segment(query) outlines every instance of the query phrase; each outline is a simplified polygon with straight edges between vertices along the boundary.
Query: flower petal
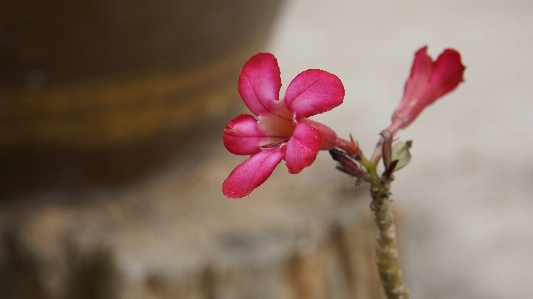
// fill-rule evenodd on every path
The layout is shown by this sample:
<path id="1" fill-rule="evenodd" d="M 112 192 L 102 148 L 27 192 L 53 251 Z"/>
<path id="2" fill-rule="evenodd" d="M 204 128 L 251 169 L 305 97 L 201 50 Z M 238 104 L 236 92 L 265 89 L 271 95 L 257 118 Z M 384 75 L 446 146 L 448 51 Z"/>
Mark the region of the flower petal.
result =
<path id="1" fill-rule="evenodd" d="M 279 95 L 281 84 L 280 70 L 276 59 L 271 53 L 260 53 L 251 57 L 246 63 L 240 73 L 238 84 L 238 90 L 244 102 L 251 112 L 258 116 L 271 114 L 275 114 L 290 119 L 290 115 L 282 102 L 279 101 Z"/>
<path id="2" fill-rule="evenodd" d="M 242 114 L 229 122 L 223 132 L 223 141 L 227 150 L 236 155 L 249 155 L 258 153 L 260 150 L 260 146 L 270 142 L 269 139 L 257 124 L 257 120 L 251 115 L 246 114 Z"/>
<path id="3" fill-rule="evenodd" d="M 276 166 L 280 163 L 284 156 L 284 152 L 280 150 L 265 150 L 253 155 L 235 168 L 224 182 L 222 187 L 222 191 L 224 195 L 230 198 L 240 198 L 248 195 L 256 188 L 266 181 L 272 173 Z"/>
<path id="4" fill-rule="evenodd" d="M 308 117 L 328 111 L 341 104 L 345 94 L 344 86 L 338 77 L 325 71 L 319 70 L 306 70 L 295 77 L 288 87 L 284 99 L 286 105 L 292 114 L 297 120 Z"/>
<path id="5" fill-rule="evenodd" d="M 251 155 L 259 152 L 261 146 L 279 142 L 289 139 L 294 129 L 294 125 L 284 119 L 274 116 L 258 121 L 252 115 L 242 114 L 229 122 L 223 132 L 223 139 L 225 147 L 232 153 L 238 155 Z"/>
<path id="6" fill-rule="evenodd" d="M 433 67 L 433 61 L 431 57 L 427 53 L 427 46 L 424 46 L 415 53 L 415 56 L 411 70 L 407 83 L 411 80 L 419 80 L 423 79 L 427 81 L 429 80 Z"/>
<path id="7" fill-rule="evenodd" d="M 406 81 L 404 88 L 404 98 L 402 102 L 407 98 L 420 98 L 420 95 L 424 94 L 427 89 L 433 67 L 433 61 L 431 57 L 427 53 L 427 46 L 424 46 L 415 53 L 415 56 L 409 77 Z"/>
<path id="8" fill-rule="evenodd" d="M 436 99 L 453 90 L 463 81 L 463 75 L 465 67 L 461 62 L 461 55 L 455 50 L 451 49 L 447 49 L 440 54 L 433 66 L 433 71 L 429 82 L 433 87 L 435 89 L 432 96 Z"/>
<path id="9" fill-rule="evenodd" d="M 298 123 L 294 131 L 293 135 L 288 142 L 285 157 L 286 163 L 289 173 L 294 174 L 301 172 L 304 168 L 309 166 L 314 162 L 319 151 L 322 145 L 322 138 L 318 130 L 315 129 L 304 123 Z"/>

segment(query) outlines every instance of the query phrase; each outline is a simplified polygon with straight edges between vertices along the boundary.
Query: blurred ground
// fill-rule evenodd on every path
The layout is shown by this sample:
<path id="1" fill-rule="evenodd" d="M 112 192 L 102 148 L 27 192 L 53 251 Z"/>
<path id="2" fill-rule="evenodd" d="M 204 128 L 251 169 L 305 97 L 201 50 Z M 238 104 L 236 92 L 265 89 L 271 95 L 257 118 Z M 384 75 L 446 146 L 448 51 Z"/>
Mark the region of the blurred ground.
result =
<path id="1" fill-rule="evenodd" d="M 529 273 L 533 265 L 533 229 L 531 192 L 533 188 L 533 119 L 530 115 L 533 108 L 533 60 L 531 56 L 533 45 L 533 1 L 313 1 L 289 1 L 278 23 L 269 48 L 278 58 L 285 88 L 296 73 L 309 68 L 320 68 L 338 75 L 346 86 L 346 101 L 341 107 L 316 118 L 328 124 L 345 137 L 351 132 L 368 154 L 372 149 L 378 133 L 388 125 L 390 115 L 402 96 L 403 84 L 409 72 L 414 52 L 424 45 L 429 45 L 429 54 L 435 57 L 447 46 L 460 50 L 466 68 L 466 81 L 457 90 L 432 106 L 406 130 L 400 133 L 401 139 L 414 139 L 413 160 L 410 166 L 398 173 L 393 189 L 395 202 L 407 212 L 407 241 L 404 247 L 405 274 L 414 298 L 514 298 L 528 298 L 533 291 Z M 328 159 L 327 155 L 320 155 L 318 159 Z"/>

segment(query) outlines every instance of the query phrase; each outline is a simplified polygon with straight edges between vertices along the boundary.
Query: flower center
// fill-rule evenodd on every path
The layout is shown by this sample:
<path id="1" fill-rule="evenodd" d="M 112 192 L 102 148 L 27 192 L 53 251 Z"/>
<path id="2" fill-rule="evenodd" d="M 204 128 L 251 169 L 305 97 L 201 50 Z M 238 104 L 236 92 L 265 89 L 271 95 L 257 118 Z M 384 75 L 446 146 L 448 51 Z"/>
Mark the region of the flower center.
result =
<path id="1" fill-rule="evenodd" d="M 279 117 L 275 115 L 269 115 L 267 116 L 260 116 L 258 124 L 265 134 L 270 137 L 289 138 L 291 137 L 295 128 L 295 124 L 292 122 L 283 118 Z"/>
<path id="2" fill-rule="evenodd" d="M 279 141 L 263 145 L 260 146 L 261 149 L 267 149 L 265 150 L 272 149 L 279 149 L 283 146 L 288 142 L 289 138 Z"/>

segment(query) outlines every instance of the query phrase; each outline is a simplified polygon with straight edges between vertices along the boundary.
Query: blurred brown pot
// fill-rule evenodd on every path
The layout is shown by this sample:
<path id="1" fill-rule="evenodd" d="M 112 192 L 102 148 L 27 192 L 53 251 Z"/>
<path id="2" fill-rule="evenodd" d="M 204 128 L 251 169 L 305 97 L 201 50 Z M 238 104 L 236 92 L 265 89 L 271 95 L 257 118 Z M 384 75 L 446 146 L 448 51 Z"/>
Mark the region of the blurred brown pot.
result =
<path id="1" fill-rule="evenodd" d="M 239 102 L 236 87 L 238 72 L 247 58 L 262 49 L 271 25 L 280 6 L 282 0 L 242 1 L 235 0 L 125 1 L 29 1 L 7 0 L 0 3 L 0 196 L 26 189 L 56 187 L 71 188 L 130 181 L 165 163 L 171 157 L 194 151 L 198 136 L 218 136 L 229 113 Z"/>

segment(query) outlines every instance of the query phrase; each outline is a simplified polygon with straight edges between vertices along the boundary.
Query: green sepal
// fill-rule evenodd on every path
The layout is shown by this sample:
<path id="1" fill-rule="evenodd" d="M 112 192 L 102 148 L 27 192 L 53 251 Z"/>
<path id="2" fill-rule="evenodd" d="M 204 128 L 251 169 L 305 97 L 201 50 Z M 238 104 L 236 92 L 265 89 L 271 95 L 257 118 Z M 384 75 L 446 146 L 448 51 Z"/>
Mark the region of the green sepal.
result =
<path id="1" fill-rule="evenodd" d="M 411 155 L 409 151 L 412 146 L 412 141 L 408 140 L 410 141 L 403 142 L 399 142 L 395 144 L 392 150 L 391 159 L 393 161 L 398 160 L 398 162 L 395 167 L 393 171 L 397 171 L 404 167 L 409 163 L 411 159 Z"/>

